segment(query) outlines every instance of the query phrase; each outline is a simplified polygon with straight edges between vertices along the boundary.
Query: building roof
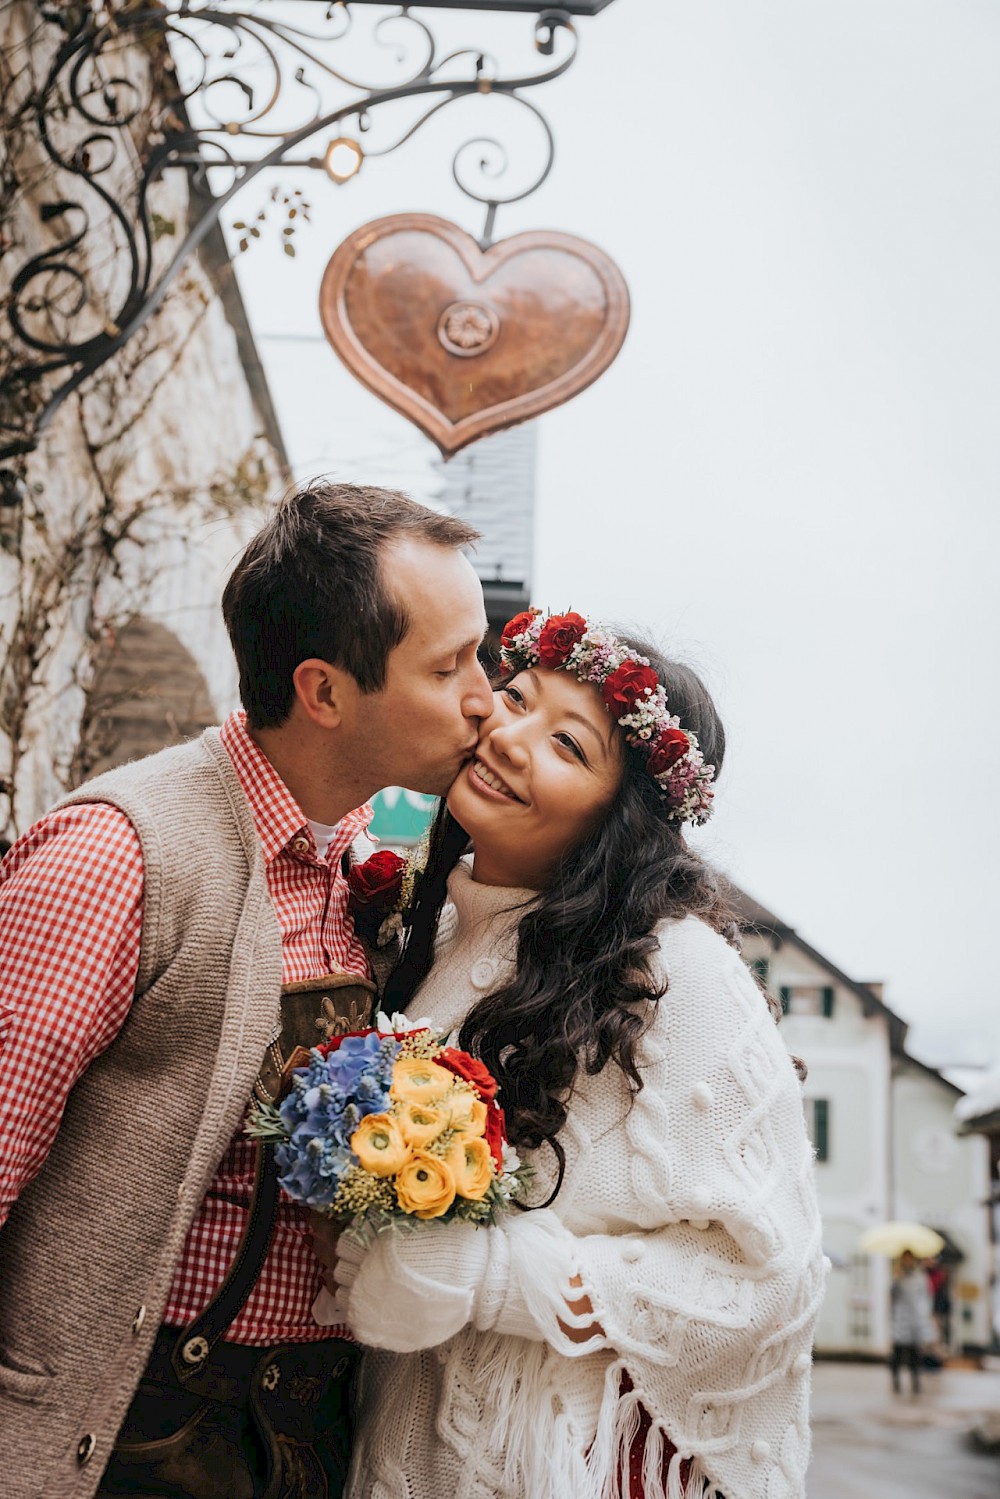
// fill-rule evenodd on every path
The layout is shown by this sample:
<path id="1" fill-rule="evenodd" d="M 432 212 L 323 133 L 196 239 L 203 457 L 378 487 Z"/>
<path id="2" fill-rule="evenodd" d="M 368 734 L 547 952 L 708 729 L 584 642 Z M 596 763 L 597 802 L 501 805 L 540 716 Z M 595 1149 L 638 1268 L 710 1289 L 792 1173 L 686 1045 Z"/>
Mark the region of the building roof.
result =
<path id="1" fill-rule="evenodd" d="M 731 881 L 725 881 L 725 892 L 736 913 L 742 930 L 747 933 L 755 933 L 769 939 L 775 948 L 791 944 L 828 972 L 838 984 L 856 995 L 866 1016 L 882 1014 L 888 1022 L 891 1051 L 897 1056 L 929 1073 L 955 1092 L 960 1091 L 934 1068 L 918 1061 L 904 1050 L 908 1024 L 890 1008 L 872 986 L 853 979 L 807 942 L 790 926 Z"/>
<path id="2" fill-rule="evenodd" d="M 963 1133 L 972 1132 L 995 1133 L 1000 1131 L 1000 1065 L 987 1072 L 975 1087 L 960 1099 L 955 1109 L 955 1117 L 961 1126 Z"/>

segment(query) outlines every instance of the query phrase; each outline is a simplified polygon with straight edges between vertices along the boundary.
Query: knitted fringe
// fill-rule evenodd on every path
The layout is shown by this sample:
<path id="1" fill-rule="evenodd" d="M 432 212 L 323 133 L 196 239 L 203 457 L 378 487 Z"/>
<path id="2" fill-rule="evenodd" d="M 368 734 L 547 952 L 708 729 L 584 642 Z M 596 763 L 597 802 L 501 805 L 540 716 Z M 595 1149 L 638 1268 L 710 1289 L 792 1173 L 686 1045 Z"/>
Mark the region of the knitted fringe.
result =
<path id="1" fill-rule="evenodd" d="M 630 1375 L 625 1362 L 617 1361 L 608 1368 L 596 1435 L 587 1457 L 588 1487 L 579 1493 L 589 1499 L 629 1499 L 630 1489 L 629 1471 L 631 1451 L 641 1426 L 643 1410 L 650 1417 L 650 1424 L 642 1454 L 641 1483 L 645 1499 L 714 1499 L 719 1492 L 711 1483 L 699 1460 L 674 1451 L 670 1434 L 657 1422 L 652 1404 L 639 1388 L 621 1391 L 622 1375 Z"/>
<path id="2" fill-rule="evenodd" d="M 572 1427 L 552 1389 L 549 1351 L 544 1344 L 497 1336 L 481 1368 L 476 1390 L 495 1419 L 494 1438 L 503 1454 L 503 1493 L 535 1499 L 629 1499 L 629 1463 L 632 1446 L 640 1429 L 643 1409 L 652 1417 L 644 1448 L 641 1473 L 644 1499 L 725 1499 L 696 1458 L 671 1453 L 670 1435 L 658 1423 L 639 1389 L 620 1393 L 621 1375 L 628 1372 L 625 1363 L 616 1360 L 607 1370 L 597 1429 L 588 1452 L 581 1451 L 581 1433 Z"/>

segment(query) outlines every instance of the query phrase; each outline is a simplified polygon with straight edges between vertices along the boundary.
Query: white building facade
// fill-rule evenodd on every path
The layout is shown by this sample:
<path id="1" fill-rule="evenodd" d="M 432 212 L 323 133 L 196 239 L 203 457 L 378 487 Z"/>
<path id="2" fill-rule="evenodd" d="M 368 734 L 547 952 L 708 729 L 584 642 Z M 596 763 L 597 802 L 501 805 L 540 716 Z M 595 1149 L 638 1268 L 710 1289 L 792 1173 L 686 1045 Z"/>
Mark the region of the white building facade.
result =
<path id="1" fill-rule="evenodd" d="M 988 1348 L 992 1340 L 990 1305 L 992 1262 L 988 1201 L 990 1189 L 988 1147 L 982 1138 L 959 1135 L 953 1114 L 960 1091 L 934 1070 L 906 1055 L 906 1024 L 883 1003 L 878 986 L 856 983 L 772 914 L 737 891 L 747 956 L 783 1007 L 782 1035 L 791 1053 L 802 1058 L 809 1069 L 803 1092 L 807 1124 L 816 1152 L 816 1176 L 824 1227 L 824 1244 L 833 1266 L 817 1330 L 817 1351 L 827 1354 L 881 1356 L 889 1352 L 889 1261 L 859 1252 L 858 1241 L 864 1230 L 893 1219 L 923 1222 L 945 1235 L 952 1308 L 944 1333 L 950 1351 Z"/>

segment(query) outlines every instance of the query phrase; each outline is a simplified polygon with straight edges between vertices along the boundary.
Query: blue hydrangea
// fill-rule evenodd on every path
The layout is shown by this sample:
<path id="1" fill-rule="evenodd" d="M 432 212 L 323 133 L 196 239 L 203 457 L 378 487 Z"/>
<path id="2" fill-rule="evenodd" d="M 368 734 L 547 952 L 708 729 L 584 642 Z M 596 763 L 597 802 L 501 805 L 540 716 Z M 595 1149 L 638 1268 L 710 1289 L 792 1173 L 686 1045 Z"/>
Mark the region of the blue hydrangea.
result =
<path id="1" fill-rule="evenodd" d="M 291 1090 L 279 1108 L 288 1139 L 275 1150 L 280 1184 L 292 1198 L 316 1209 L 330 1206 L 349 1167 L 358 1163 L 348 1144 L 362 1117 L 389 1108 L 389 1093 L 393 1065 L 400 1046 L 392 1037 L 382 1038 L 375 1034 L 345 1038 L 338 1049 L 325 1057 L 313 1050 L 308 1065 L 294 1071 Z"/>

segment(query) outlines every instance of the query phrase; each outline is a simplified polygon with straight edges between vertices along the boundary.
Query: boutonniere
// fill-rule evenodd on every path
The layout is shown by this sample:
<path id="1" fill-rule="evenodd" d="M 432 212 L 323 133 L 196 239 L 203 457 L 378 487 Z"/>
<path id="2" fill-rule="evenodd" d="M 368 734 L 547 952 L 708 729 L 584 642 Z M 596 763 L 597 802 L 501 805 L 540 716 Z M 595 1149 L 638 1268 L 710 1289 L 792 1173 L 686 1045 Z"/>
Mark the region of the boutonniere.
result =
<path id="1" fill-rule="evenodd" d="M 352 864 L 348 872 L 349 908 L 354 918 L 355 929 L 361 936 L 381 948 L 402 934 L 405 914 L 411 902 L 426 854 L 419 845 L 407 859 L 387 850 L 376 851 L 365 861 Z"/>

